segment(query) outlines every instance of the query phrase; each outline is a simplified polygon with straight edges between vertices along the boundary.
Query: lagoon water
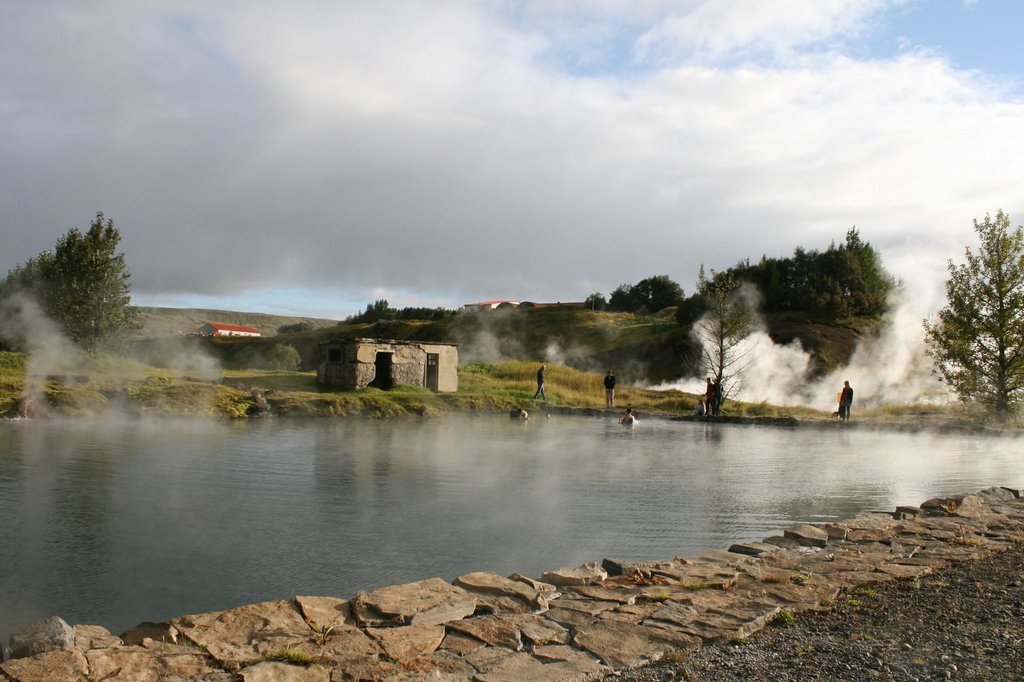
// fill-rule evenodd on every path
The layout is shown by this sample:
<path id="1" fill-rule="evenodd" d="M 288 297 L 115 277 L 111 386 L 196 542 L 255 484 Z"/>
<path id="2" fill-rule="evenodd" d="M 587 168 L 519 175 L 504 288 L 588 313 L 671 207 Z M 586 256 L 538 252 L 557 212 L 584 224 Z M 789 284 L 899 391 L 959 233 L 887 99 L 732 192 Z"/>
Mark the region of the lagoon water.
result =
<path id="1" fill-rule="evenodd" d="M 437 576 L 449 580 L 476 569 L 538 576 L 542 571 L 604 558 L 661 559 L 778 533 L 789 524 L 847 518 L 861 511 L 919 503 L 932 496 L 1024 484 L 1023 443 L 1011 438 L 917 435 L 850 429 L 780 428 L 650 420 L 626 430 L 612 420 L 558 417 L 522 425 L 500 416 L 378 421 L 351 419 L 312 421 L 265 420 L 235 424 L 193 420 L 0 422 L 0 637 L 5 645 L 11 629 L 56 614 L 71 623 L 102 624 L 116 633 L 141 622 L 303 594 L 350 597 L 360 590 Z"/>

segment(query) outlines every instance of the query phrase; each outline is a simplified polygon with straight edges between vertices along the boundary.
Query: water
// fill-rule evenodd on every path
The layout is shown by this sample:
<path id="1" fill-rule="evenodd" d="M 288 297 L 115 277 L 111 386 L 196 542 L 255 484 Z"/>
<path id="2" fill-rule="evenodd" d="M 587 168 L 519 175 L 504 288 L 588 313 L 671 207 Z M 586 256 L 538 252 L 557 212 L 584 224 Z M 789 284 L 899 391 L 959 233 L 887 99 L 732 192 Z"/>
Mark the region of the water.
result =
<path id="1" fill-rule="evenodd" d="M 426 421 L 274 420 L 235 424 L 201 421 L 10 422 L 0 424 L 0 637 L 35 619 L 58 614 L 70 623 L 99 623 L 117 633 L 137 623 L 303 594 L 350 597 L 360 590 L 437 576 L 449 580 L 476 569 L 538 576 L 542 571 L 605 558 L 662 559 L 775 534 L 794 522 L 820 522 L 996 485 L 1020 486 L 1024 481 L 1024 460 L 1018 440 L 648 421 L 631 430 L 605 420 L 559 418 L 522 425 L 502 417 L 461 417 Z"/>

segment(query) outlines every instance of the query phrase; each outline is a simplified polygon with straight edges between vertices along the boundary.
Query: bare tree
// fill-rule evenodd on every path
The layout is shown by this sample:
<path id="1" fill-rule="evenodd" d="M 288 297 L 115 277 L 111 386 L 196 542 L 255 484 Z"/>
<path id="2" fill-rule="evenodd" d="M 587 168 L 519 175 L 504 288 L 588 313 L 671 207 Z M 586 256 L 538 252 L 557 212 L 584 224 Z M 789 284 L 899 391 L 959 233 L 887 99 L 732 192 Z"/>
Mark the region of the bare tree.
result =
<path id="1" fill-rule="evenodd" d="M 708 279 L 701 265 L 698 277 L 697 290 L 704 303 L 705 313 L 693 326 L 691 333 L 701 346 L 701 358 L 699 364 L 703 376 L 710 376 L 721 385 L 721 396 L 723 401 L 740 388 L 744 374 L 754 363 L 753 349 L 746 341 L 755 327 L 756 316 L 751 291 L 730 272 L 714 273 Z"/>

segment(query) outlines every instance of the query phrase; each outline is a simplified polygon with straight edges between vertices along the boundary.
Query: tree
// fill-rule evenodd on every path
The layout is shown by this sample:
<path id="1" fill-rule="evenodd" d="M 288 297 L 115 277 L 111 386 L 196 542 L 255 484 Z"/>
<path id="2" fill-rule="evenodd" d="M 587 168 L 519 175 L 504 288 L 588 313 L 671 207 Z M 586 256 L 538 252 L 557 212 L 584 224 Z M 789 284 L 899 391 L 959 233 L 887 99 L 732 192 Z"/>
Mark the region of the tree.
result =
<path id="1" fill-rule="evenodd" d="M 269 369 L 288 370 L 294 371 L 300 368 L 301 364 L 301 356 L 295 347 L 289 344 L 275 344 L 268 354 L 266 360 L 266 364 Z"/>
<path id="2" fill-rule="evenodd" d="M 130 308 L 130 274 L 126 267 L 124 255 L 116 252 L 122 236 L 111 219 L 104 220 L 104 214 L 99 212 L 85 233 L 73 228 L 59 238 L 53 252 L 44 252 L 8 273 L 0 292 L 4 297 L 20 292 L 34 298 L 48 316 L 58 324 L 72 341 L 88 352 L 114 347 L 124 340 L 135 325 L 134 311 Z"/>
<path id="3" fill-rule="evenodd" d="M 598 292 L 595 292 L 587 297 L 585 301 L 587 307 L 593 311 L 604 311 L 608 306 L 608 302 L 602 294 Z"/>
<path id="4" fill-rule="evenodd" d="M 309 322 L 304 321 L 300 322 L 282 325 L 277 328 L 277 332 L 280 334 L 288 334 L 309 332 L 314 330 L 315 326 Z"/>
<path id="5" fill-rule="evenodd" d="M 710 376 L 721 385 L 723 400 L 740 386 L 744 372 L 751 366 L 753 359 L 750 349 L 744 347 L 743 342 L 753 331 L 755 322 L 755 312 L 749 294 L 732 271 L 716 273 L 712 270 L 712 277 L 708 280 L 702 264 L 698 276 L 697 289 L 706 312 L 694 325 L 691 331 L 701 345 L 701 357 L 699 365 L 702 375 Z"/>
<path id="6" fill-rule="evenodd" d="M 642 280 L 635 285 L 623 284 L 612 292 L 608 304 L 610 309 L 627 312 L 641 312 L 654 313 L 666 307 L 678 305 L 684 300 L 683 289 L 666 275 L 657 275 Z"/>
<path id="7" fill-rule="evenodd" d="M 958 264 L 948 261 L 949 278 L 946 283 L 947 305 L 939 312 L 936 323 L 924 322 L 928 351 L 933 360 L 935 374 L 951 388 L 963 402 L 977 405 L 992 412 L 998 419 L 1005 420 L 1019 408 L 1024 397 L 1024 232 L 1020 226 L 1012 230 L 1009 216 L 999 210 L 994 219 L 987 215 L 981 223 L 974 221 L 974 227 L 980 241 L 978 252 L 965 248 L 965 263 Z"/>

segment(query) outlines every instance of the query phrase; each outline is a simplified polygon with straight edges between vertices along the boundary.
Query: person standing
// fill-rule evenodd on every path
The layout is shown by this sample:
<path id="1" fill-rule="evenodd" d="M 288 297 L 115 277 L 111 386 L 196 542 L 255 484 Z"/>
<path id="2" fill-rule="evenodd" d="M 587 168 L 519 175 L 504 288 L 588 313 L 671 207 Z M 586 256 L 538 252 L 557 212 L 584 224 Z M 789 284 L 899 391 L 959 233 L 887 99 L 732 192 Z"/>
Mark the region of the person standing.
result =
<path id="1" fill-rule="evenodd" d="M 853 399 L 853 390 L 849 383 L 848 379 L 847 381 L 844 381 L 844 386 L 840 395 L 839 406 L 839 418 L 844 421 L 849 421 L 851 408 Z"/>
<path id="2" fill-rule="evenodd" d="M 714 395 L 714 386 L 711 377 L 708 377 L 706 381 L 707 382 L 706 386 L 704 406 L 704 415 L 710 415 L 711 413 L 712 400 Z"/>
<path id="3" fill-rule="evenodd" d="M 716 378 L 713 384 L 713 390 L 711 402 L 712 416 L 721 416 L 721 408 L 723 400 L 723 389 L 721 380 Z"/>
<path id="4" fill-rule="evenodd" d="M 616 383 L 616 379 L 610 368 L 604 378 L 604 383 L 606 402 L 606 408 L 613 408 L 614 398 L 614 392 Z"/>
<path id="5" fill-rule="evenodd" d="M 537 385 L 537 389 L 533 397 L 534 401 L 539 397 L 546 402 L 545 385 L 545 375 L 546 367 L 543 363 L 537 372 L 536 379 Z"/>

